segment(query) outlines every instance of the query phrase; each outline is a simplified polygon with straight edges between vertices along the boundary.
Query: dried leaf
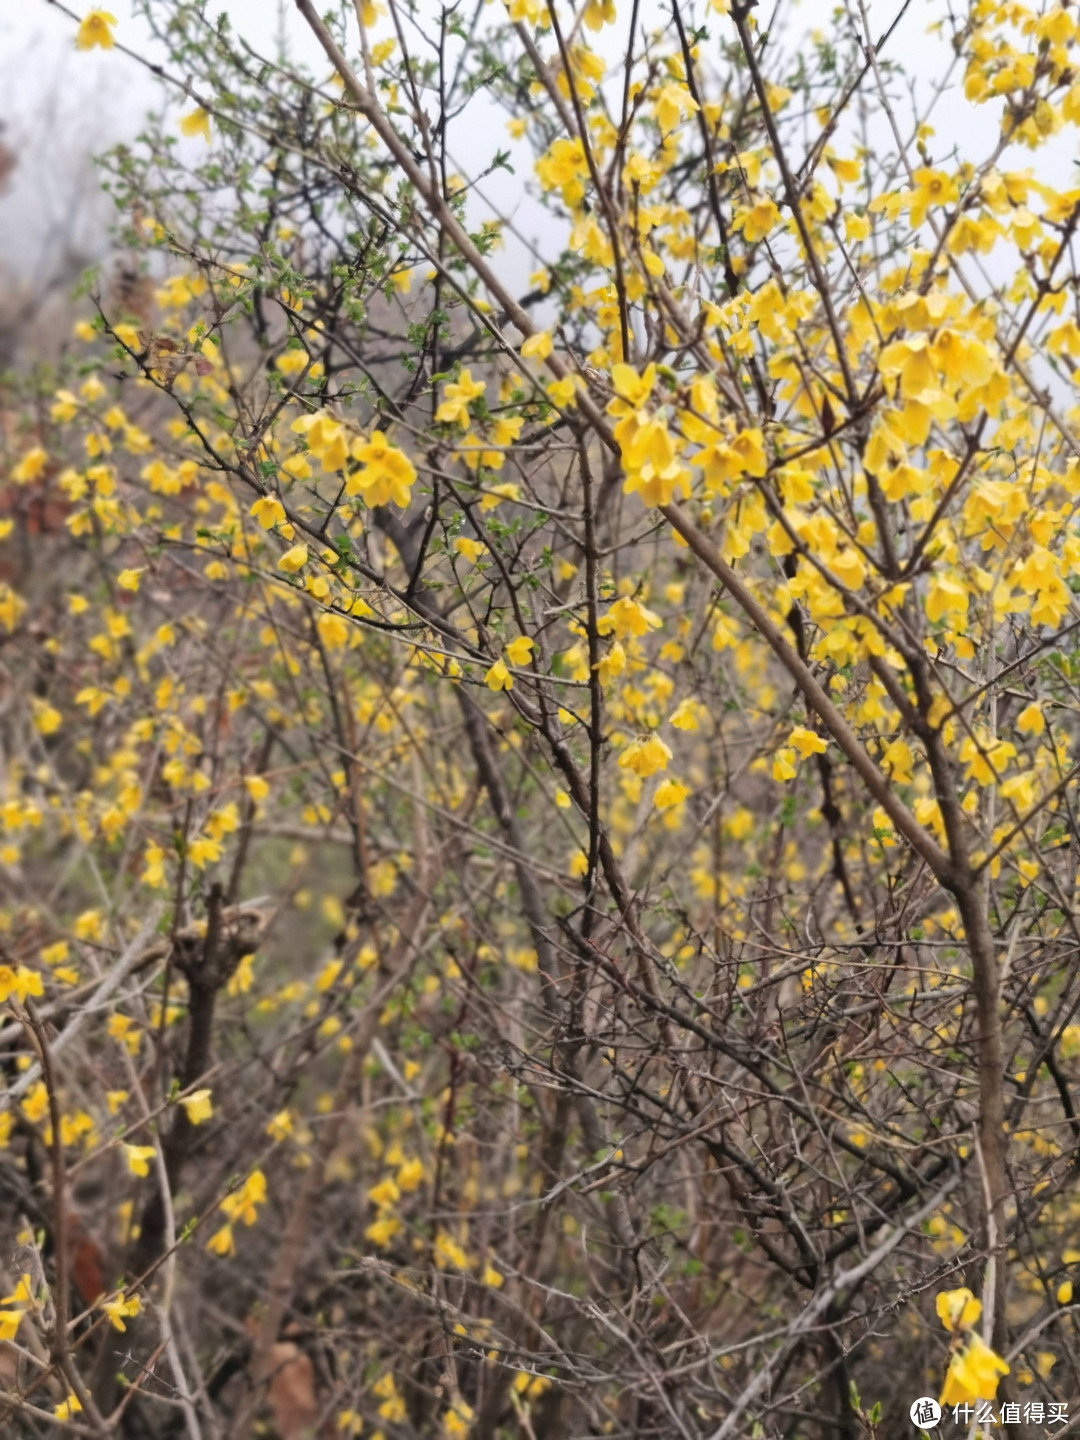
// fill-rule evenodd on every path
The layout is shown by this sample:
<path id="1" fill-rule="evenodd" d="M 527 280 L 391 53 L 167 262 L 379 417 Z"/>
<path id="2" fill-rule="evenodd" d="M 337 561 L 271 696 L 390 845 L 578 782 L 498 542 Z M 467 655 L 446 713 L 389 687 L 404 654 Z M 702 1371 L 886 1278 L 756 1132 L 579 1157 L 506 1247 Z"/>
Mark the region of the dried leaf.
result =
<path id="1" fill-rule="evenodd" d="M 272 1347 L 271 1356 L 272 1377 L 268 1389 L 268 1397 L 275 1427 L 281 1440 L 303 1440 L 313 1434 L 319 1409 L 315 1394 L 315 1372 L 310 1358 L 294 1342 L 278 1342 Z"/>

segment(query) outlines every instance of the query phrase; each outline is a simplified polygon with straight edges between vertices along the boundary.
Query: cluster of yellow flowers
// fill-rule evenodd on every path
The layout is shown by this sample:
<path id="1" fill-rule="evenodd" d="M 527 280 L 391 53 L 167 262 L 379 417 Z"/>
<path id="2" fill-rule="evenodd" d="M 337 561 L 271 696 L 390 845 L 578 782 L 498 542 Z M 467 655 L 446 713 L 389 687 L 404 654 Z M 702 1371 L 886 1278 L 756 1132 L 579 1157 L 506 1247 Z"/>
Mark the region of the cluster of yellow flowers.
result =
<path id="1" fill-rule="evenodd" d="M 998 1381 L 1009 1372 L 1009 1366 L 985 1342 L 974 1329 L 982 1313 L 982 1304 L 966 1287 L 938 1294 L 936 1301 L 936 1311 L 945 1328 L 955 1337 L 941 1397 L 941 1404 L 951 1406 L 981 1399 L 990 1401 L 996 1397 Z"/>
<path id="2" fill-rule="evenodd" d="M 207 1248 L 222 1257 L 235 1254 L 234 1224 L 240 1221 L 246 1226 L 253 1226 L 258 1218 L 258 1206 L 265 1203 L 267 1195 L 267 1182 L 263 1171 L 259 1168 L 252 1170 L 238 1190 L 223 1199 L 219 1208 L 228 1220 L 207 1240 Z"/>

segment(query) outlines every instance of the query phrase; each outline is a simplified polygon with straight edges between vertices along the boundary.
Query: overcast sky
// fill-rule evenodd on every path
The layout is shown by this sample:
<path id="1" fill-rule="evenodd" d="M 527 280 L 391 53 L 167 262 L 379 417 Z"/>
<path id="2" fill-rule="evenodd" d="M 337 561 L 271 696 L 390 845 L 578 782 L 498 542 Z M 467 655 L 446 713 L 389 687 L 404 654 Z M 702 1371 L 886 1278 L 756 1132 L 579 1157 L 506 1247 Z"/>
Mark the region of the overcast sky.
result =
<path id="1" fill-rule="evenodd" d="M 45 0 L 0 0 L 0 120 L 7 126 L 3 136 L 20 157 L 14 182 L 0 201 L 0 261 L 22 275 L 41 276 L 66 250 L 87 261 L 98 258 L 104 246 L 108 204 L 95 200 L 90 155 L 136 133 L 143 113 L 158 100 L 157 82 L 131 60 L 115 52 L 78 52 L 73 45 L 75 22 Z M 947 14 L 946 0 L 914 0 L 889 45 L 888 55 L 921 84 L 944 72 L 950 54 L 942 39 L 927 34 L 929 24 Z M 280 6 L 269 0 L 221 0 L 208 6 L 212 14 L 226 8 L 235 26 L 259 48 L 270 51 L 278 24 L 283 22 L 298 54 L 320 71 L 327 67 L 291 0 Z M 938 134 L 931 143 L 936 157 L 943 158 L 961 135 L 965 154 L 984 154 L 994 142 L 997 122 L 990 107 L 971 107 L 962 95 L 962 68 L 955 68 L 952 87 L 939 100 L 933 118 Z M 463 173 L 486 166 L 497 148 L 509 146 L 505 115 L 480 92 L 451 130 L 450 149 Z M 530 237 L 547 224 L 543 212 L 521 195 L 531 162 L 521 149 L 517 175 L 494 174 L 482 188 L 501 209 L 516 209 L 516 220 Z M 1056 139 L 1051 156 L 1039 151 L 1039 174 L 1069 184 L 1079 131 L 1070 126 Z M 131 0 L 101 0 L 118 17 L 117 38 L 148 55 L 153 53 L 147 29 L 132 13 Z M 796 36 L 816 24 L 829 24 L 829 0 L 785 0 L 784 11 Z M 612 63 L 624 52 L 630 5 L 619 0 L 620 23 L 589 39 Z M 876 36 L 890 21 L 903 0 L 870 0 L 871 26 Z M 507 256 L 517 285 L 535 265 L 524 246 L 511 245 Z M 640 11 L 645 23 L 661 24 L 668 13 L 662 0 L 645 0 Z M 1002 163 L 1022 169 L 1031 163 L 1030 152 L 1014 150 Z M 707 24 L 715 35 L 731 21 L 709 14 Z M 421 0 L 435 20 L 440 0 Z M 375 35 L 392 34 L 390 22 L 383 18 Z M 880 134 L 880 143 L 892 148 L 887 132 Z M 80 15 L 88 7 L 75 0 Z"/>

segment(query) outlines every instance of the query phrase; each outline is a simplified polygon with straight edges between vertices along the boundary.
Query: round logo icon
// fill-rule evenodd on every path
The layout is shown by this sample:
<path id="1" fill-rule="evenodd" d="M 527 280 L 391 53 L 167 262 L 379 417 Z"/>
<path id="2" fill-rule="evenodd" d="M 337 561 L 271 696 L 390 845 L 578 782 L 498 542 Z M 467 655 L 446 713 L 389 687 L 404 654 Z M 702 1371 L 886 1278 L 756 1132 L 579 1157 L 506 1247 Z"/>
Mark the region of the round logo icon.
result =
<path id="1" fill-rule="evenodd" d="M 929 1430 L 937 1426 L 941 1418 L 942 1412 L 941 1407 L 937 1401 L 930 1397 L 920 1397 L 911 1406 L 909 1412 L 911 1422 L 917 1427 L 924 1430 Z"/>

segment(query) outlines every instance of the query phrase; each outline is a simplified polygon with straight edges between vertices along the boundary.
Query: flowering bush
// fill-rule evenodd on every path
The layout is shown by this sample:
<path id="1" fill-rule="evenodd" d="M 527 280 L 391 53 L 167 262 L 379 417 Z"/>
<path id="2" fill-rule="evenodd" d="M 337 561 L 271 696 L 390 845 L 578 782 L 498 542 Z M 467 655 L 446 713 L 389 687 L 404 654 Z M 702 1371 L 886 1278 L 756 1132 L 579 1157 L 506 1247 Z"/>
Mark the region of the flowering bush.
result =
<path id="1" fill-rule="evenodd" d="M 3 1160 L 8 1422 L 29 1436 L 59 1421 L 93 1435 L 569 1436 L 898 1434 L 912 1398 L 1074 1404 L 1073 1236 L 1077 1217 L 1077 725 L 1080 450 L 1076 236 L 1080 197 L 1049 143 L 1080 124 L 1079 21 L 1072 7 L 979 1 L 945 10 L 942 85 L 910 92 L 859 2 L 808 35 L 766 29 L 750 5 L 673 1 L 660 19 L 607 0 L 432 11 L 364 3 L 326 19 L 298 0 L 294 39 L 316 46 L 318 65 L 259 49 L 190 3 L 146 7 L 165 52 L 163 111 L 105 164 L 125 258 L 120 285 L 88 281 L 76 342 L 55 373 L 10 377 L 2 436 L 3 840 Z M 971 125 L 935 136 L 932 110 L 955 73 Z M 72 34 L 83 50 L 125 42 L 112 15 L 92 10 Z M 507 111 L 508 149 L 474 117 Z M 496 214 L 483 185 L 495 173 L 514 199 Z M 532 246 L 513 214 L 526 203 L 542 237 Z"/>

